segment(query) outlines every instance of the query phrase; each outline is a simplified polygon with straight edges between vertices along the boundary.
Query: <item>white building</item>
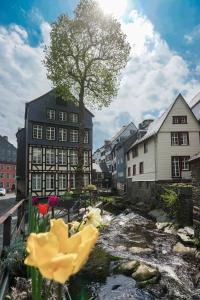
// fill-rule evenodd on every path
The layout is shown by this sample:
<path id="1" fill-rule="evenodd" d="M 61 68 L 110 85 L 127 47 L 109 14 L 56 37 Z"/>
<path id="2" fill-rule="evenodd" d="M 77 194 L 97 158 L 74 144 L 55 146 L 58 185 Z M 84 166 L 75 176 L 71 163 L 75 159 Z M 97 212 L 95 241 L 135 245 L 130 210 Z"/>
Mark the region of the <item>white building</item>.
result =
<path id="1" fill-rule="evenodd" d="M 148 199 L 152 197 L 153 191 L 155 191 L 155 183 L 159 182 L 180 181 L 184 179 L 190 179 L 191 177 L 188 160 L 192 156 L 200 150 L 200 126 L 195 116 L 180 93 L 175 100 L 163 114 L 162 116 L 150 124 L 146 134 L 135 142 L 129 149 L 126 156 L 126 169 L 127 187 L 128 191 L 135 199 L 144 198 Z"/>

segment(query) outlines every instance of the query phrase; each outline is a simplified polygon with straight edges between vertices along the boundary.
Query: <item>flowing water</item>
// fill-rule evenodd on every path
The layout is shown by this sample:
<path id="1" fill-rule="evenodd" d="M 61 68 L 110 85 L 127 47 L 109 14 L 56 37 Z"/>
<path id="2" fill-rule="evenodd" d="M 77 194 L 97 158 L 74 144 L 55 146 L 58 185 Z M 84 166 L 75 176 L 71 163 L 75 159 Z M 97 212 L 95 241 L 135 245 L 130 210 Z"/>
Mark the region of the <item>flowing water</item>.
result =
<path id="1" fill-rule="evenodd" d="M 155 226 L 155 222 L 134 212 L 126 211 L 118 215 L 112 216 L 111 224 L 103 230 L 101 236 L 98 241 L 96 249 L 86 266 L 80 274 L 73 278 L 70 285 L 70 292 L 73 300 L 86 300 L 90 299 L 109 300 L 127 300 L 132 299 L 140 300 L 163 299 L 169 300 L 171 299 L 200 300 L 200 286 L 195 286 L 195 275 L 198 271 L 198 267 L 197 263 L 192 255 L 175 254 L 172 250 L 173 246 L 177 243 L 178 239 L 175 235 L 159 231 Z M 159 283 L 153 285 L 149 285 L 144 288 L 139 288 L 134 279 L 120 274 L 115 274 L 115 268 L 120 263 L 129 260 L 136 260 L 147 263 L 159 269 L 161 276 Z M 133 254 L 129 249 L 134 246 L 145 248 L 151 248 L 152 251 L 147 253 Z"/>

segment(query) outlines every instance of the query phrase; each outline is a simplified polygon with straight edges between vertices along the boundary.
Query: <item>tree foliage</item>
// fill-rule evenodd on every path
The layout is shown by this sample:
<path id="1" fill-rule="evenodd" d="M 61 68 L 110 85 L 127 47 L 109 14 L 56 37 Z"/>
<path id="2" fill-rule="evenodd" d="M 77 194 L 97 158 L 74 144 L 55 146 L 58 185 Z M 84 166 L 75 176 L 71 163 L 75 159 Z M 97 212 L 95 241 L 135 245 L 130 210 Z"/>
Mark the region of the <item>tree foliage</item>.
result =
<path id="1" fill-rule="evenodd" d="M 66 99 L 72 94 L 78 101 L 82 90 L 84 103 L 88 105 L 97 107 L 108 106 L 117 92 L 119 84 L 119 73 L 126 65 L 130 51 L 130 47 L 126 39 L 126 35 L 122 32 L 120 23 L 115 19 L 108 15 L 104 15 L 96 2 L 92 0 L 81 0 L 75 11 L 75 14 L 73 19 L 65 15 L 61 15 L 56 22 L 52 24 L 51 37 L 50 46 L 45 49 L 45 64 L 47 68 L 47 75 L 57 89 L 60 95 Z"/>

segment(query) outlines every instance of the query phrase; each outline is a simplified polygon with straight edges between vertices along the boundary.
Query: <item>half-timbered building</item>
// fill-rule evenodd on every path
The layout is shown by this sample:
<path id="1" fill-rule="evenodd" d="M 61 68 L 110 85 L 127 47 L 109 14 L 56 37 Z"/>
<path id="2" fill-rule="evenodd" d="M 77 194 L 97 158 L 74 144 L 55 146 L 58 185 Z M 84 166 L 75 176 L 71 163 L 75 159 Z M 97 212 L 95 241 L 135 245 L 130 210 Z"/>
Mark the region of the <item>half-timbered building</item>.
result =
<path id="1" fill-rule="evenodd" d="M 62 195 L 67 189 L 76 187 L 75 172 L 78 161 L 78 155 L 77 151 L 79 142 L 79 113 L 78 106 L 72 101 L 65 101 L 56 95 L 55 90 L 53 90 L 48 93 L 30 102 L 26 103 L 25 114 L 25 127 L 17 132 L 18 149 L 17 156 L 17 171 L 18 193 L 24 195 L 31 193 L 34 195 L 43 196 L 51 194 Z M 85 117 L 84 156 L 84 186 L 86 186 L 91 182 L 92 160 L 92 119 L 93 115 L 89 110 L 85 109 L 84 119 Z"/>

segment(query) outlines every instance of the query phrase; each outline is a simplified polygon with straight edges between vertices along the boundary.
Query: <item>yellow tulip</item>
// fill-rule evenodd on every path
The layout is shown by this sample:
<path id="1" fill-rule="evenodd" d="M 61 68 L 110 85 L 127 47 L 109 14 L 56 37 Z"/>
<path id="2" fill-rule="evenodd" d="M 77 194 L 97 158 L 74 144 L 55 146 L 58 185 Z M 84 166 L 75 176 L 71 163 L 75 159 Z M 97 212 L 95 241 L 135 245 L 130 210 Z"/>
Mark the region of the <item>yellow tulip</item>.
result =
<path id="1" fill-rule="evenodd" d="M 43 276 L 48 279 L 52 279 L 58 282 L 63 284 L 68 280 L 71 275 L 77 273 L 86 261 L 88 257 L 91 250 L 95 244 L 98 237 L 98 231 L 94 226 L 90 225 L 84 227 L 83 230 L 75 234 L 68 238 L 68 227 L 62 219 L 52 219 L 50 224 L 51 224 L 50 232 L 35 234 L 36 233 L 31 233 L 27 241 L 27 251 L 29 254 L 25 260 L 25 264 L 32 266 L 37 267 Z"/>
<path id="2" fill-rule="evenodd" d="M 102 223 L 101 210 L 98 208 L 94 208 L 90 206 L 87 208 L 88 212 L 83 216 L 84 221 L 85 219 L 85 224 L 88 225 L 92 224 L 95 227 L 99 227 Z"/>

